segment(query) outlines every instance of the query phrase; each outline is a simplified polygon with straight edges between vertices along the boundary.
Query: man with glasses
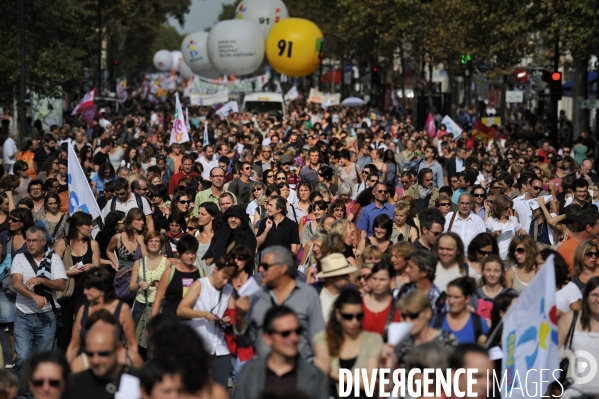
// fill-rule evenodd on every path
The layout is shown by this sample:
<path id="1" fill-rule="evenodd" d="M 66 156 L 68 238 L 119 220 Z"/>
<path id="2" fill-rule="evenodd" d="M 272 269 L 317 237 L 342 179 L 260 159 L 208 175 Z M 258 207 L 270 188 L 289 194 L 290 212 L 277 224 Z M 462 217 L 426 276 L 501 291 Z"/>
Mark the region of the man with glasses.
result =
<path id="1" fill-rule="evenodd" d="M 214 155 L 214 145 L 209 144 L 204 147 L 204 155 L 198 158 L 195 162 L 202 164 L 203 170 L 202 176 L 204 180 L 208 180 L 210 176 L 210 171 L 214 168 L 219 166 L 218 160 Z"/>
<path id="2" fill-rule="evenodd" d="M 265 339 L 265 333 L 273 330 L 265 321 L 265 314 L 272 308 L 283 304 L 291 309 L 298 315 L 302 329 L 299 339 L 299 358 L 305 362 L 312 362 L 314 355 L 312 343 L 317 333 L 325 329 L 325 325 L 317 292 L 314 288 L 296 279 L 296 274 L 294 256 L 287 248 L 280 246 L 274 246 L 264 250 L 262 254 L 262 260 L 259 265 L 259 270 L 262 274 L 262 287 L 253 297 L 243 296 L 236 301 L 236 322 L 234 328 L 237 335 L 237 342 L 240 347 L 254 346 L 258 357 L 266 357 L 271 350 Z M 246 370 L 247 364 L 242 370 Z"/>
<path id="3" fill-rule="evenodd" d="M 252 172 L 252 165 L 248 162 L 242 162 L 240 172 L 240 176 L 234 179 L 228 184 L 228 188 L 236 197 L 240 206 L 241 206 L 245 209 L 251 201 L 251 189 L 253 182 L 250 180 Z"/>
<path id="4" fill-rule="evenodd" d="M 279 159 L 281 166 L 281 168 L 285 173 L 287 177 L 286 182 L 289 186 L 291 190 L 296 190 L 298 186 L 302 179 L 296 174 L 289 169 L 291 169 L 292 161 L 290 157 L 286 154 L 282 154 Z"/>
<path id="5" fill-rule="evenodd" d="M 220 195 L 224 192 L 231 194 L 237 203 L 237 198 L 234 194 L 229 191 L 225 191 L 224 188 L 225 171 L 219 167 L 214 167 L 210 172 L 209 178 L 212 184 L 211 187 L 205 190 L 201 191 L 196 195 L 194 208 L 192 212 L 193 216 L 197 217 L 200 205 L 205 202 L 212 202 L 220 207 L 219 200 Z"/>
<path id="6" fill-rule="evenodd" d="M 484 223 L 481 217 L 472 213 L 473 199 L 471 193 L 464 193 L 459 196 L 458 203 L 458 212 L 449 212 L 445 218 L 445 232 L 455 232 L 461 239 L 466 249 L 475 236 L 486 231 Z"/>
<path id="7" fill-rule="evenodd" d="M 148 231 L 153 231 L 155 226 L 152 216 L 152 212 L 149 201 L 144 197 L 131 192 L 128 181 L 122 178 L 115 179 L 114 186 L 115 194 L 113 198 L 107 201 L 106 205 L 102 211 L 103 216 L 105 219 L 109 212 L 116 210 L 122 211 L 126 214 L 132 209 L 136 208 L 140 209 L 145 216 L 146 225 L 148 226 Z"/>
<path id="8" fill-rule="evenodd" d="M 46 192 L 44 188 L 44 183 L 40 180 L 36 179 L 29 182 L 28 187 L 28 192 L 29 196 L 32 200 L 34 205 L 32 212 L 34 219 L 37 220 L 38 216 L 45 211 L 44 203 L 44 199 Z"/>
<path id="9" fill-rule="evenodd" d="M 13 260 L 11 270 L 13 288 L 17 291 L 16 304 L 16 312 L 14 326 L 15 348 L 17 355 L 15 362 L 15 371 L 21 381 L 23 377 L 25 364 L 31 353 L 51 350 L 55 336 L 57 323 L 56 313 L 59 308 L 55 292 L 65 289 L 67 277 L 63 263 L 59 256 L 47 248 L 46 229 L 35 224 L 26 231 L 26 242 L 27 252 L 16 255 Z"/>
<path id="10" fill-rule="evenodd" d="M 532 221 L 532 217 L 533 213 L 530 206 L 529 201 L 537 198 L 542 190 L 542 181 L 536 175 L 532 174 L 523 173 L 518 180 L 518 188 L 524 190 L 524 194 L 514 199 L 513 204 L 513 209 L 517 212 L 520 223 L 525 231 L 530 231 L 530 225 Z"/>
<path id="11" fill-rule="evenodd" d="M 179 181 L 184 178 L 192 179 L 197 176 L 201 175 L 193 170 L 193 158 L 187 154 L 182 157 L 181 167 L 181 171 L 174 174 L 171 179 L 169 185 L 169 189 L 168 191 L 171 196 L 174 194 L 175 188 L 179 185 Z"/>
<path id="12" fill-rule="evenodd" d="M 306 362 L 298 361 L 298 354 L 301 358 L 301 341 L 305 331 L 297 315 L 289 306 L 277 306 L 272 308 L 264 315 L 264 331 L 262 337 L 270 352 L 267 356 L 258 357 L 248 362 L 241 370 L 233 395 L 232 399 L 251 399 L 261 397 L 261 392 L 266 391 L 281 395 L 290 390 L 299 390 L 307 397 L 319 399 L 329 399 L 329 393 L 328 378 L 315 366 Z"/>
<path id="13" fill-rule="evenodd" d="M 357 223 L 356 227 L 361 230 L 361 235 L 364 240 L 374 234 L 373 229 L 374 219 L 381 214 L 386 214 L 394 221 L 394 207 L 387 202 L 388 197 L 388 193 L 386 185 L 380 182 L 375 184 L 373 188 L 374 202 L 364 208 Z"/>
<path id="14" fill-rule="evenodd" d="M 122 383 L 126 382 L 130 384 L 129 389 L 136 389 L 139 393 L 139 374 L 137 370 L 125 365 L 120 364 L 118 360 L 118 353 L 122 351 L 122 343 L 117 327 L 103 321 L 98 321 L 90 328 L 85 337 L 85 353 L 90 364 L 90 368 L 72 376 L 70 391 L 68 397 L 84 397 L 92 399 L 99 398 L 120 398 L 119 392 L 127 391 Z M 126 379 L 123 374 L 127 374 Z"/>
<path id="15" fill-rule="evenodd" d="M 378 170 L 374 164 L 368 164 L 363 167 L 360 178 L 361 182 L 357 184 L 354 194 L 354 199 L 365 189 L 370 187 L 371 188 L 379 181 L 379 177 Z"/>
<path id="16" fill-rule="evenodd" d="M 413 244 L 414 248 L 417 250 L 421 249 L 430 251 L 436 243 L 439 236 L 443 232 L 445 221 L 442 212 L 435 208 L 428 208 L 419 214 L 420 224 L 420 236 Z"/>

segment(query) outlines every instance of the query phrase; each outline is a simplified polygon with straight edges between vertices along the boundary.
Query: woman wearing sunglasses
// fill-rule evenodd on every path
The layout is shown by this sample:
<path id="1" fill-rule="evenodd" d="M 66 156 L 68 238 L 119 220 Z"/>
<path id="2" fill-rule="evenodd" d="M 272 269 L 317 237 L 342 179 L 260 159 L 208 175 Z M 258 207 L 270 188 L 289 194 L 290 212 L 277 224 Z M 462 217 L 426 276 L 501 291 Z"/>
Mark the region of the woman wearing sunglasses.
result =
<path id="1" fill-rule="evenodd" d="M 444 218 L 449 212 L 450 212 L 452 204 L 451 199 L 447 194 L 439 194 L 439 196 L 435 201 L 435 207 L 442 213 Z M 396 223 L 397 221 L 397 214 L 396 216 Z"/>
<path id="2" fill-rule="evenodd" d="M 526 234 L 517 218 L 511 215 L 511 213 L 513 206 L 513 201 L 508 197 L 504 195 L 500 195 L 493 200 L 492 213 L 485 223 L 487 231 L 492 231 L 491 235 L 496 239 L 499 250 L 500 257 L 505 260 L 508 258 L 508 251 L 511 242 L 517 234 Z"/>
<path id="3" fill-rule="evenodd" d="M 177 211 L 185 215 L 185 219 L 188 224 L 191 217 L 191 212 L 193 208 L 194 204 L 193 200 L 192 200 L 185 190 L 176 191 L 171 202 L 171 210 L 170 208 L 171 213 Z"/>
<path id="4" fill-rule="evenodd" d="M 267 186 L 272 185 L 270 184 L 275 184 L 275 178 L 274 171 L 271 169 L 265 169 L 262 175 L 262 182 Z"/>
<path id="5" fill-rule="evenodd" d="M 578 245 L 574 253 L 572 282 L 577 285 L 577 286 L 584 295 L 586 284 L 591 278 L 599 276 L 599 269 L 597 266 L 597 260 L 599 257 L 599 246 L 591 240 L 587 240 Z"/>
<path id="6" fill-rule="evenodd" d="M 28 387 L 34 399 L 59 399 L 63 398 L 69 387 L 70 375 L 71 370 L 67 361 L 62 353 L 57 352 L 45 352 L 34 354 L 28 361 L 25 378 Z"/>
<path id="7" fill-rule="evenodd" d="M 394 354 L 397 358 L 397 364 L 404 365 L 406 364 L 407 357 L 413 349 L 415 347 L 425 343 L 434 342 L 444 347 L 451 353 L 459 345 L 458 341 L 454 334 L 447 330 L 438 329 L 431 326 L 431 321 L 434 315 L 431 301 L 425 293 L 418 289 L 413 289 L 401 298 L 398 302 L 398 306 L 402 320 L 413 324 L 408 337 L 395 347 L 393 347 L 389 344 L 385 345 L 384 354 L 389 348 L 393 350 Z"/>
<path id="8" fill-rule="evenodd" d="M 265 190 L 266 186 L 261 181 L 255 181 L 257 182 L 252 182 L 251 186 L 250 201 L 246 208 L 246 212 L 252 221 L 258 205 L 258 200 Z M 264 207 L 264 202 L 260 205 Z"/>
<path id="9" fill-rule="evenodd" d="M 506 286 L 512 288 L 520 295 L 532 280 L 536 274 L 537 268 L 537 263 L 536 259 L 539 254 L 538 248 L 533 238 L 527 235 L 521 235 L 513 238 L 509 246 L 508 257 L 508 263 L 513 265 L 506 271 Z"/>
<path id="10" fill-rule="evenodd" d="M 479 216 L 484 221 L 486 221 L 489 215 L 491 208 L 486 199 L 486 191 L 481 185 L 477 184 L 477 185 L 473 186 L 472 192 L 473 202 L 473 213 Z"/>
<path id="11" fill-rule="evenodd" d="M 27 253 L 26 238 L 26 232 L 29 227 L 33 226 L 34 223 L 31 212 L 27 209 L 18 208 L 11 211 L 8 217 L 9 229 L 0 234 L 0 253 L 2 256 L 2 263 L 7 262 L 7 273 L 10 273 L 10 268 L 15 256 L 20 253 Z M 15 299 L 7 297 L 4 290 L 0 287 L 0 322 L 7 325 L 8 331 L 9 341 L 12 348 L 13 357 L 10 361 L 6 361 L 6 365 L 12 365 L 16 357 L 16 353 L 14 349 L 14 336 L 13 334 L 16 308 Z M 7 259 L 8 255 L 11 258 Z"/>
<path id="12" fill-rule="evenodd" d="M 188 324 L 202 337 L 213 360 L 212 381 L 226 387 L 231 369 L 231 355 L 225 337 L 227 330 L 232 333 L 232 318 L 228 310 L 235 308 L 235 299 L 233 293 L 233 287 L 228 283 L 238 270 L 237 264 L 229 255 L 217 259 L 214 273 L 209 277 L 204 277 L 195 281 L 183 298 L 177 308 L 177 316 L 192 320 Z"/>
<path id="13" fill-rule="evenodd" d="M 499 251 L 497 241 L 490 233 L 481 233 L 473 238 L 468 247 L 467 262 L 470 267 L 475 270 L 478 275 L 482 275 L 482 263 L 487 256 L 492 255 L 499 255 Z"/>
<path id="14" fill-rule="evenodd" d="M 314 363 L 319 368 L 330 378 L 331 384 L 330 396 L 338 399 L 339 368 L 350 369 L 353 376 L 354 370 L 366 370 L 369 376 L 372 371 L 380 366 L 379 360 L 383 343 L 381 336 L 373 332 L 364 331 L 362 327 L 365 315 L 360 294 L 353 289 L 347 288 L 339 294 L 333 305 L 330 317 L 325 329 L 316 335 L 313 342 L 315 354 Z M 360 397 L 365 397 L 364 386 L 361 379 L 360 384 Z M 350 396 L 354 397 L 353 388 Z"/>

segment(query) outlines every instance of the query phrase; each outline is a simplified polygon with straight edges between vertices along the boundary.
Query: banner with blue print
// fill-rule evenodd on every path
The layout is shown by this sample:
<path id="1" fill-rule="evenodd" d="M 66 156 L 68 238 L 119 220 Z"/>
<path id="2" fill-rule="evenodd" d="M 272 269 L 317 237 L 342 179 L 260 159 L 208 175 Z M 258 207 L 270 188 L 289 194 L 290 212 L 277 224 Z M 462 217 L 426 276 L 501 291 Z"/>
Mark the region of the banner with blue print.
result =
<path id="1" fill-rule="evenodd" d="M 72 215 L 76 212 L 81 211 L 92 215 L 94 222 L 94 226 L 93 237 L 99 229 L 98 226 L 102 225 L 103 221 L 100 209 L 98 205 L 94 194 L 90 186 L 71 143 L 68 143 L 68 176 L 69 200 L 69 214 Z"/>
<path id="2" fill-rule="evenodd" d="M 557 326 L 556 287 L 554 257 L 550 255 L 535 276 L 503 318 L 502 346 L 504 355 L 501 379 L 501 398 L 517 398 L 540 397 L 544 394 L 549 384 L 559 377 L 558 339 Z"/>

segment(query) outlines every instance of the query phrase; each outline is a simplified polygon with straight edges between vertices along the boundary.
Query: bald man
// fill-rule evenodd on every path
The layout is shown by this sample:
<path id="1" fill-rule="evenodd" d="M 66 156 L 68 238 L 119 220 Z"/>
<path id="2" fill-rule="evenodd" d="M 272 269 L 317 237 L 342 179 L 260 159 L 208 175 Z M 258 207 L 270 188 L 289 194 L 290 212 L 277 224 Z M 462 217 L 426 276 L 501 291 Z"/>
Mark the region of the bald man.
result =
<path id="1" fill-rule="evenodd" d="M 121 393 L 130 392 L 133 388 L 139 393 L 139 385 L 138 370 L 118 363 L 117 352 L 123 346 L 120 338 L 121 332 L 113 325 L 99 320 L 88 332 L 85 338 L 85 352 L 91 368 L 73 376 L 70 397 L 85 397 L 89 399 L 103 399 L 114 398 L 117 392 Z"/>

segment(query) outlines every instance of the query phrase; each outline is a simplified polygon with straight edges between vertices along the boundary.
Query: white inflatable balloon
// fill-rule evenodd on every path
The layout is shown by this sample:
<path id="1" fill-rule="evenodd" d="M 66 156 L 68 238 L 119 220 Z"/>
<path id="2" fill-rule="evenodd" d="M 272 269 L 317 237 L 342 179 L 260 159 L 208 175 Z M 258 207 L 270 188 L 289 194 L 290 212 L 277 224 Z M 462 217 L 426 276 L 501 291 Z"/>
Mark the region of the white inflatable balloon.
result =
<path id="1" fill-rule="evenodd" d="M 256 24 L 247 20 L 234 20 L 222 21 L 216 24 L 211 30 L 208 37 L 207 45 L 209 60 L 215 70 L 222 74 L 245 75 L 255 72 L 260 66 L 264 58 L 265 52 L 265 42 L 261 32 Z"/>
<path id="2" fill-rule="evenodd" d="M 154 54 L 153 60 L 154 66 L 160 71 L 164 72 L 170 70 L 173 62 L 173 58 L 170 51 L 166 50 L 160 50 Z"/>
<path id="3" fill-rule="evenodd" d="M 289 14 L 286 5 L 280 0 L 245 0 L 240 3 L 235 12 L 235 19 L 248 20 L 258 24 L 260 30 L 265 40 L 274 25 L 284 19 L 289 18 Z"/>
<path id="4" fill-rule="evenodd" d="M 193 75 L 193 73 L 191 69 L 184 60 L 179 65 L 179 69 L 178 71 L 181 77 L 186 80 L 190 79 Z"/>
<path id="5" fill-rule="evenodd" d="M 175 69 L 177 72 L 179 69 L 179 67 L 182 61 L 183 61 L 182 56 L 182 52 L 177 50 L 173 51 L 171 51 L 171 55 L 173 60 L 171 67 L 171 69 Z"/>
<path id="6" fill-rule="evenodd" d="M 189 66 L 194 73 L 203 76 L 203 71 L 208 71 L 212 69 L 208 56 L 207 47 L 208 32 L 199 31 L 201 32 L 196 32 L 189 35 L 184 38 L 181 47 L 183 59 Z"/>

